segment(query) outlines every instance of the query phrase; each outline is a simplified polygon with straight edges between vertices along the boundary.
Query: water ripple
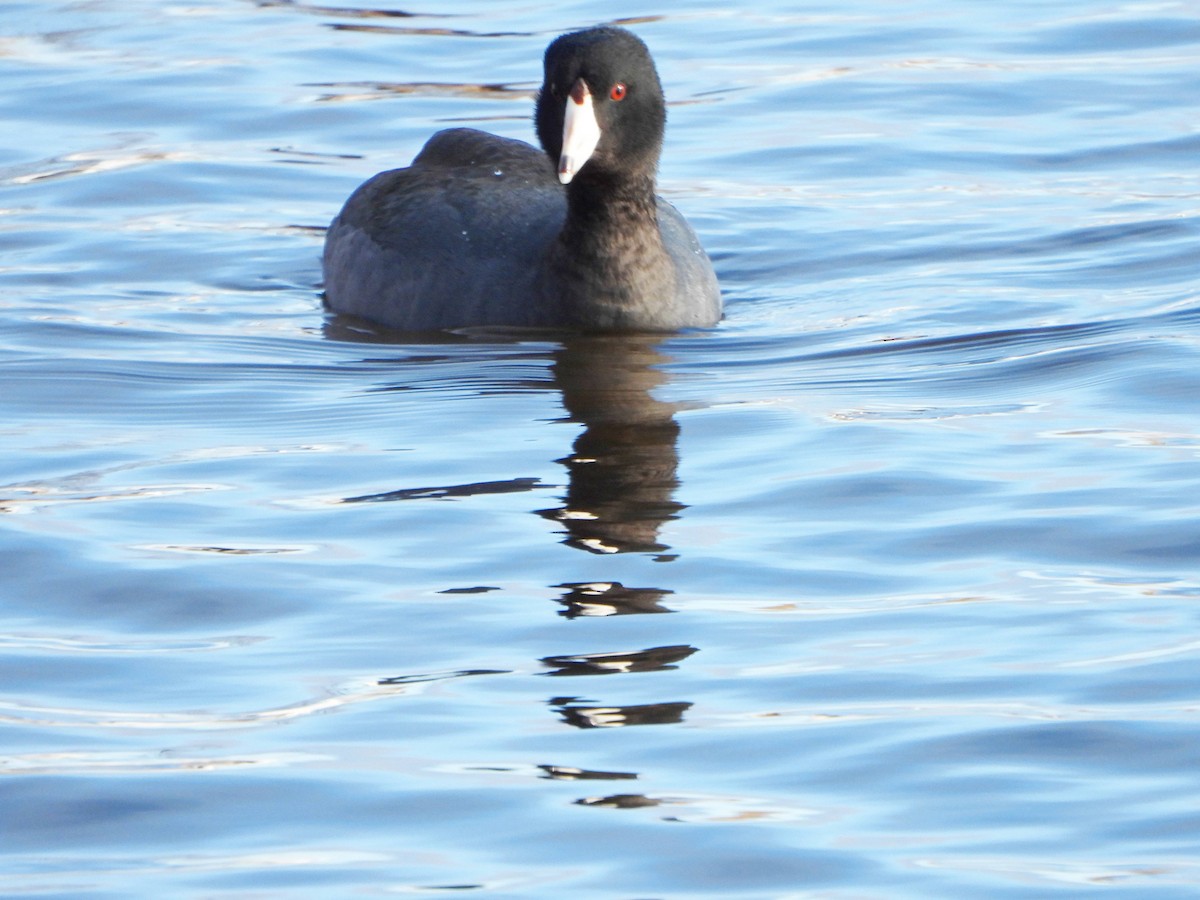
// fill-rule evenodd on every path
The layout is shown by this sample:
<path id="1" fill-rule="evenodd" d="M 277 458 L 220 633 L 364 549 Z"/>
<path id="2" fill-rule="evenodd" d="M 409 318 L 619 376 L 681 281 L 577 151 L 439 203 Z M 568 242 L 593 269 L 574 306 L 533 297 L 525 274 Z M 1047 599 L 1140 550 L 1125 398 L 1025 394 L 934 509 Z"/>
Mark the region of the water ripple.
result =
<path id="1" fill-rule="evenodd" d="M 118 730 L 215 731 L 258 727 L 289 722 L 340 709 L 420 692 L 422 686 L 469 675 L 494 674 L 496 669 L 353 681 L 342 685 L 327 694 L 279 707 L 235 713 L 180 712 L 90 709 L 31 704 L 0 699 L 0 722 L 28 727 Z"/>
<path id="2" fill-rule="evenodd" d="M 31 753 L 0 757 L 0 775 L 47 776 L 94 776 L 210 771 L 247 768 L 277 768 L 311 764 L 329 759 L 317 754 L 289 752 L 264 753 L 231 757 L 209 756 L 186 756 L 174 754 L 111 751 L 107 752 L 73 752 Z"/>
<path id="3" fill-rule="evenodd" d="M 36 654 L 46 653 L 135 655 L 192 653 L 222 651 L 244 646 L 263 640 L 263 638 L 245 636 L 204 639 L 172 639 L 134 640 L 126 638 L 106 638 L 36 634 L 11 634 L 0 634 L 0 652 L 22 652 Z"/>
<path id="4" fill-rule="evenodd" d="M 341 201 L 371 173 L 405 164 L 435 129 L 468 121 L 525 141 L 548 36 L 598 21 L 595 5 L 457 4 L 452 12 L 366 2 L 87 3 L 16 4 L 0 37 L 0 112 L 11 138 L 0 153 L 0 434 L 3 450 L 0 754 L 0 893 L 293 896 L 468 891 L 506 897 L 986 897 L 1108 889 L 1180 899 L 1194 895 L 1200 593 L 1200 169 L 1200 28 L 1190 4 L 855 2 L 835 8 L 687 3 L 627 23 L 652 46 L 670 106 L 659 187 L 695 226 L 718 268 L 728 315 L 716 329 L 646 340 L 475 329 L 431 340 L 323 315 L 320 242 Z"/>

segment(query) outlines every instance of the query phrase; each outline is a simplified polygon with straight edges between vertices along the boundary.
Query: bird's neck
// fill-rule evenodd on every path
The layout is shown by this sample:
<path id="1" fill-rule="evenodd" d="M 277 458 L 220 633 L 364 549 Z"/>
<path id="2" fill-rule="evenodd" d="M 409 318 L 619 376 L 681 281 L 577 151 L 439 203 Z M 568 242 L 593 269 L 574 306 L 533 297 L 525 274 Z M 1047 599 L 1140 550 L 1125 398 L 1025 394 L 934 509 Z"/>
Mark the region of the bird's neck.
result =
<path id="1" fill-rule="evenodd" d="M 655 185 L 653 176 L 641 175 L 619 177 L 589 176 L 581 174 L 567 187 L 568 211 L 564 232 L 584 241 L 612 229 L 642 228 L 657 231 Z"/>
<path id="2" fill-rule="evenodd" d="M 659 228 L 653 176 L 636 176 L 620 179 L 578 178 L 568 186 L 568 205 L 566 219 L 557 244 L 554 263 L 563 300 L 571 310 L 586 310 L 587 320 L 603 319 L 609 328 L 638 328 L 643 315 L 640 311 L 661 303 L 674 292 L 674 276 Z"/>

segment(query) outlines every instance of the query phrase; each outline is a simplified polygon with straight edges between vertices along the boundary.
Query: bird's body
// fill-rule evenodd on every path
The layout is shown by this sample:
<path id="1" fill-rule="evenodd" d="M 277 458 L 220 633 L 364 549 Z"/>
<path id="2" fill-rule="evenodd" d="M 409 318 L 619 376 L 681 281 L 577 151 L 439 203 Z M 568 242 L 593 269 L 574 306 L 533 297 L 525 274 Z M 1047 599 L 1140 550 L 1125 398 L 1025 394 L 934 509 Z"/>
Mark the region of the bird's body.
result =
<path id="1" fill-rule="evenodd" d="M 665 331 L 714 325 L 720 318 L 720 294 L 712 267 L 692 229 L 674 207 L 654 194 L 654 176 L 665 117 L 657 75 L 642 42 L 622 29 L 602 28 L 561 37 L 546 51 L 546 81 L 539 96 L 536 123 L 544 149 L 471 129 L 451 129 L 434 134 L 409 167 L 381 173 L 357 188 L 329 228 L 323 257 L 328 308 L 405 331 L 483 326 L 556 327 L 600 331 Z"/>

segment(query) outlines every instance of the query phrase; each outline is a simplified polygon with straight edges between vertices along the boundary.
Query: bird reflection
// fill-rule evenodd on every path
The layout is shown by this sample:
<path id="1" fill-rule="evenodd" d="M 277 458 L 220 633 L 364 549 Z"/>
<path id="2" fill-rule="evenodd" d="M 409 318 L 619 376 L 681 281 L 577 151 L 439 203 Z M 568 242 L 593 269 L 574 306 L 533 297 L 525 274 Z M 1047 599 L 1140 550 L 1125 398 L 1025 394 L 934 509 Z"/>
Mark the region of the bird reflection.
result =
<path id="1" fill-rule="evenodd" d="M 630 588 L 616 582 L 563 583 L 556 587 L 567 590 L 558 601 L 565 607 L 559 614 L 567 618 L 594 617 L 634 614 L 667 613 L 673 611 L 661 605 L 660 601 L 673 592 L 668 590 L 652 588 Z"/>
<path id="2" fill-rule="evenodd" d="M 553 668 L 549 675 L 558 676 L 597 675 L 671 670 L 678 667 L 673 664 L 686 658 L 696 652 L 696 648 L 685 645 L 657 647 L 635 652 L 609 652 L 546 657 L 541 660 L 543 664 Z"/>
<path id="3" fill-rule="evenodd" d="M 623 809 L 631 809 L 659 806 L 663 801 L 640 794 L 615 794 L 604 797 L 591 797 L 581 798 L 575 801 L 576 805 L 595 807 Z"/>
<path id="4" fill-rule="evenodd" d="M 425 499 L 449 499 L 491 494 L 522 492 L 531 490 L 542 486 L 537 478 L 516 478 L 507 480 L 454 485 L 407 488 L 379 493 L 343 498 L 342 503 L 384 502 L 400 500 Z"/>
<path id="5" fill-rule="evenodd" d="M 550 370 L 569 420 L 582 426 L 569 455 L 559 460 L 569 476 L 559 505 L 536 512 L 561 526 L 564 544 L 594 554 L 650 553 L 663 562 L 674 558 L 661 538 L 662 528 L 686 508 L 674 499 L 679 483 L 677 405 L 656 398 L 653 392 L 668 380 L 662 368 L 668 359 L 659 348 L 659 337 L 625 336 L 570 336 L 552 351 Z M 560 615 L 571 618 L 672 612 L 661 603 L 673 592 L 662 588 L 626 586 L 616 581 L 558 583 Z M 670 671 L 697 650 L 688 644 L 678 644 L 628 651 L 549 656 L 540 659 L 550 676 L 604 675 Z M 568 696 L 552 698 L 548 703 L 566 725 L 581 729 L 680 724 L 693 703 L 676 701 L 621 706 L 603 705 L 594 700 Z M 365 504 L 467 500 L 483 495 L 564 490 L 533 477 L 515 477 L 491 481 L 408 485 L 341 498 L 343 504 Z M 411 343 L 413 336 L 386 336 L 341 320 L 331 320 L 325 332 L 330 338 L 375 343 Z M 610 772 L 542 765 L 546 778 L 587 780 L 636 779 L 635 773 Z M 659 802 L 641 795 L 632 793 L 580 799 L 584 805 L 635 807 Z M 508 347 L 499 356 L 545 359 L 545 351 Z M 477 594 L 497 590 L 484 584 L 447 588 L 444 593 Z M 428 345 L 422 363 L 460 359 L 450 348 L 444 357 Z M 379 682 L 392 685 L 424 680 L 432 676 L 400 675 Z M 544 381 L 531 385 L 523 380 L 503 387 L 545 389 Z M 443 336 L 444 344 L 470 343 L 470 336 Z M 457 672 L 452 676 L 496 673 L 482 669 Z M 408 382 L 381 389 L 402 390 Z M 400 368 L 413 360 L 399 359 Z"/>
<path id="6" fill-rule="evenodd" d="M 683 721 L 684 714 L 693 704 L 689 702 L 667 702 L 628 706 L 601 706 L 588 704 L 575 698 L 554 698 L 551 702 L 565 723 L 582 729 L 624 727 L 628 726 L 677 724 Z"/>
<path id="7" fill-rule="evenodd" d="M 542 777 L 555 780 L 566 781 L 617 780 L 636 780 L 638 777 L 637 773 L 580 769 L 572 766 L 565 766 L 545 764 L 537 766 L 545 773 Z"/>
<path id="8" fill-rule="evenodd" d="M 676 501 L 679 427 L 673 416 L 678 406 L 655 398 L 651 392 L 667 379 L 660 366 L 667 361 L 655 339 L 642 336 L 587 336 L 569 340 L 556 352 L 552 370 L 570 420 L 584 424 L 570 455 L 558 461 L 568 470 L 569 480 L 563 506 L 541 513 L 564 524 L 567 545 L 599 554 L 636 552 L 662 553 L 670 548 L 659 540 L 660 528 L 686 508 Z"/>
<path id="9" fill-rule="evenodd" d="M 679 486 L 677 441 L 680 429 L 674 417 L 679 405 L 655 398 L 653 391 L 668 381 L 662 367 L 669 359 L 660 348 L 661 338 L 649 335 L 567 335 L 551 352 L 551 373 L 569 420 L 583 426 L 568 455 L 558 461 L 567 470 L 567 485 L 559 506 L 537 512 L 562 526 L 565 544 L 594 554 L 651 553 L 664 562 L 675 558 L 659 536 L 664 524 L 678 517 L 685 506 L 673 499 Z M 420 344 L 427 349 L 419 361 L 429 363 L 461 358 L 450 349 L 490 339 L 505 349 L 501 356 L 510 360 L 514 343 L 530 335 L 501 333 L 418 335 L 385 331 L 341 316 L 327 321 L 324 335 L 333 340 L 375 344 Z M 546 491 L 553 488 L 536 477 L 516 477 L 497 481 L 409 486 L 341 499 L 345 504 L 459 499 L 488 494 Z M 613 596 L 613 612 L 660 612 L 653 597 Z M 564 599 L 568 616 L 596 614 L 576 596 Z M 407 381 L 378 390 L 404 390 Z M 522 348 L 532 358 L 546 353 Z M 527 390 L 531 385 L 521 383 L 513 387 Z M 411 360 L 397 359 L 400 369 Z M 448 350 L 444 355 L 435 351 L 440 345 Z"/>

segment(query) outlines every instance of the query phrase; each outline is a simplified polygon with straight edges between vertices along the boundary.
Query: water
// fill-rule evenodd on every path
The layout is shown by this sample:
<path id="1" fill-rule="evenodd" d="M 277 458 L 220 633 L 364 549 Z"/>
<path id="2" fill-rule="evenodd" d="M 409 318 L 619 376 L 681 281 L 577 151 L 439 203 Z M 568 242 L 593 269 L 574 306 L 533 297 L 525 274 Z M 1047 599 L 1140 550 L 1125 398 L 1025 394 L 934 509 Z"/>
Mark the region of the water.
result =
<path id="1" fill-rule="evenodd" d="M 652 45 L 672 104 L 660 187 L 693 221 L 714 258 L 729 310 L 719 329 L 662 340 L 490 338 L 395 344 L 323 319 L 319 302 L 321 229 L 361 179 L 407 160 L 434 129 L 462 121 L 525 140 L 541 50 L 555 33 L 598 20 L 594 4 L 457 3 L 445 15 L 387 16 L 345 4 L 11 2 L 0 8 L 0 271 L 3 611 L 0 621 L 0 894 L 62 897 L 472 895 L 492 897 L 902 897 L 1195 896 L 1200 887 L 1200 169 L 1200 19 L 1189 2 L 771 4 L 744 13 L 727 4 L 605 5 Z"/>

